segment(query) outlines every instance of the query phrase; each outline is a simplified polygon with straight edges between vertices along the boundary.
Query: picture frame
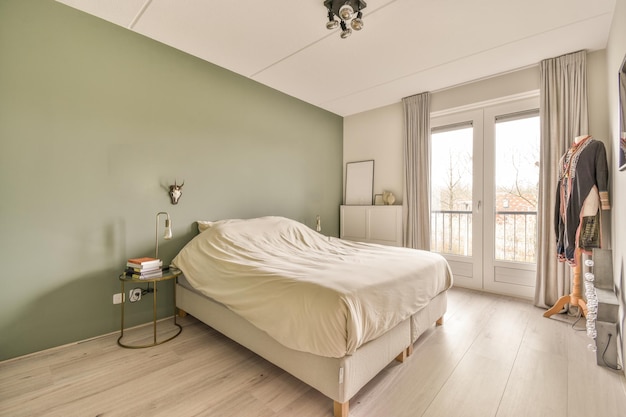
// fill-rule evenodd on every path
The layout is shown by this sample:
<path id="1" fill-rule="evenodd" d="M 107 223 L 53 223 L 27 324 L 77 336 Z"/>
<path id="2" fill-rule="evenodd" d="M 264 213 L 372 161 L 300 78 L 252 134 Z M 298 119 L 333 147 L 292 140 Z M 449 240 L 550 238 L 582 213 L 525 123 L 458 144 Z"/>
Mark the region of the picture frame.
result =
<path id="1" fill-rule="evenodd" d="M 374 165 L 374 160 L 347 162 L 346 165 L 345 205 L 372 205 L 373 197 Z"/>

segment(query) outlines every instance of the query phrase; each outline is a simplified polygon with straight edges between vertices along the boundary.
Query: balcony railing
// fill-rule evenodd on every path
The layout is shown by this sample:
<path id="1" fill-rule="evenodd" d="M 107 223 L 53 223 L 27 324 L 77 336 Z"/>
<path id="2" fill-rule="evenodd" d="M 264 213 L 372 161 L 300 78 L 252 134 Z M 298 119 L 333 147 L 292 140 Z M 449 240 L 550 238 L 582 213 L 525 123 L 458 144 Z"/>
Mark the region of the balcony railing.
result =
<path id="1" fill-rule="evenodd" d="M 504 261 L 536 263 L 537 224 L 537 211 L 497 211 L 495 218 L 495 259 Z M 431 212 L 431 250 L 442 253 L 466 256 L 472 256 L 472 212 L 464 210 L 436 210 Z"/>
<path id="2" fill-rule="evenodd" d="M 472 256 L 472 212 L 461 210 L 433 210 L 431 213 L 431 250 L 441 253 L 468 256 Z"/>

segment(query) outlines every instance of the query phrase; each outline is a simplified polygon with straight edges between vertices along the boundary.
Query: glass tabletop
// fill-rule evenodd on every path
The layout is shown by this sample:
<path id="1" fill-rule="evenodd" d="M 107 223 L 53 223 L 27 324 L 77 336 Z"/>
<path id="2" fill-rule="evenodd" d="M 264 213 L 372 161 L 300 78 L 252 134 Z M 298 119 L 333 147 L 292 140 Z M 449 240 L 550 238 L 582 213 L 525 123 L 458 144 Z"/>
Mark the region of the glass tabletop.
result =
<path id="1" fill-rule="evenodd" d="M 147 282 L 162 281 L 171 279 L 176 277 L 182 274 L 182 271 L 174 267 L 162 268 L 160 274 L 154 274 L 152 273 L 142 278 L 140 273 L 131 274 L 126 272 L 126 271 L 119 275 L 118 279 L 128 282 Z"/>

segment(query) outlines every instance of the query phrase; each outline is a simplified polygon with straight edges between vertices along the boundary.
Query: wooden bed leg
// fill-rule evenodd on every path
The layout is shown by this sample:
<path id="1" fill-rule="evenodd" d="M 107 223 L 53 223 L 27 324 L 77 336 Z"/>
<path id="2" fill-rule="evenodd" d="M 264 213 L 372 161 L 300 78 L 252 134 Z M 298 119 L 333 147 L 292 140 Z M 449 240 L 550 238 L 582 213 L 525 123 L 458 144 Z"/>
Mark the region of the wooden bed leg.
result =
<path id="1" fill-rule="evenodd" d="M 436 321 L 436 325 L 439 326 L 443 325 L 444 323 L 444 318 L 443 316 L 441 317 Z"/>
<path id="2" fill-rule="evenodd" d="M 179 308 L 178 311 L 178 317 L 181 317 L 182 318 L 187 316 L 187 312 Z"/>
<path id="3" fill-rule="evenodd" d="M 403 350 L 395 359 L 397 361 L 401 363 L 403 363 L 412 353 L 413 349 L 411 344 L 410 346 Z"/>
<path id="4" fill-rule="evenodd" d="M 345 403 L 340 403 L 336 401 L 334 401 L 334 417 L 348 417 L 349 409 L 349 401 L 343 402 Z"/>

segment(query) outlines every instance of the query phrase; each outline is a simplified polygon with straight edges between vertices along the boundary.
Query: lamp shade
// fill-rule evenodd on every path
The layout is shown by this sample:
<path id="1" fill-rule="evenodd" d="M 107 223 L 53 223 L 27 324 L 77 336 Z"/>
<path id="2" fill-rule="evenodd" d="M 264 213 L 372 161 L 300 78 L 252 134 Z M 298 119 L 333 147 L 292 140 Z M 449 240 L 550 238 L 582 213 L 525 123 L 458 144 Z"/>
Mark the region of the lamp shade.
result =
<path id="1" fill-rule="evenodd" d="M 171 222 L 169 218 L 167 218 L 165 222 L 165 224 L 164 239 L 168 240 L 172 238 L 172 235 Z"/>
<path id="2" fill-rule="evenodd" d="M 156 214 L 155 237 L 155 258 L 159 258 L 158 254 L 159 250 L 159 236 L 158 232 L 159 226 L 159 216 L 164 215 L 166 216 L 165 225 L 165 229 L 163 237 L 164 239 L 168 240 L 172 238 L 171 220 L 170 219 L 169 213 L 165 212 L 160 212 Z"/>

